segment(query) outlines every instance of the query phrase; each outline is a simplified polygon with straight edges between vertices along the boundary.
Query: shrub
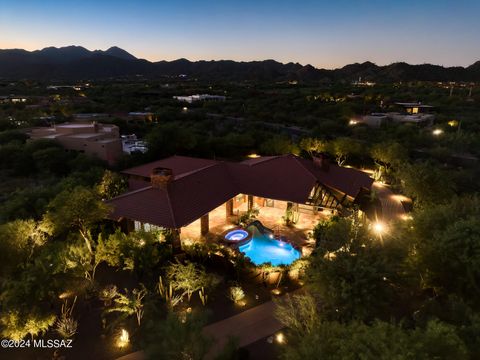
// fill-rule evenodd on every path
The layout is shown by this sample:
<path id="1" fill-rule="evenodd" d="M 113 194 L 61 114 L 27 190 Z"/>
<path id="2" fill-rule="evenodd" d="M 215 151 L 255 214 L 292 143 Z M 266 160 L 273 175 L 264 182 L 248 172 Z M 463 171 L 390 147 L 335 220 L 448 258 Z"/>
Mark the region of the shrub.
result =
<path id="1" fill-rule="evenodd" d="M 229 288 L 229 298 L 235 303 L 237 303 L 242 300 L 245 296 L 244 290 L 239 286 L 233 286 Z"/>

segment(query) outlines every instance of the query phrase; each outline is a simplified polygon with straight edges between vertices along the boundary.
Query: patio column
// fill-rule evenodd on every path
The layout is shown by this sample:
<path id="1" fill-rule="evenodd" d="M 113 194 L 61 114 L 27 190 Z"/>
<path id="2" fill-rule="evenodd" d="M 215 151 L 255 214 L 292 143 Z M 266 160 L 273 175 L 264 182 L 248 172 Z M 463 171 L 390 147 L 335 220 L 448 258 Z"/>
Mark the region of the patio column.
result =
<path id="1" fill-rule="evenodd" d="M 228 220 L 229 217 L 233 215 L 233 208 L 234 202 L 233 204 L 233 199 L 231 199 L 226 202 L 226 219 Z"/>
<path id="2" fill-rule="evenodd" d="M 248 195 L 247 200 L 248 205 L 248 209 L 249 211 L 253 209 L 253 197 L 252 195 Z"/>
<path id="3" fill-rule="evenodd" d="M 201 226 L 201 235 L 204 236 L 209 233 L 209 215 L 208 213 L 204 215 L 200 218 Z"/>

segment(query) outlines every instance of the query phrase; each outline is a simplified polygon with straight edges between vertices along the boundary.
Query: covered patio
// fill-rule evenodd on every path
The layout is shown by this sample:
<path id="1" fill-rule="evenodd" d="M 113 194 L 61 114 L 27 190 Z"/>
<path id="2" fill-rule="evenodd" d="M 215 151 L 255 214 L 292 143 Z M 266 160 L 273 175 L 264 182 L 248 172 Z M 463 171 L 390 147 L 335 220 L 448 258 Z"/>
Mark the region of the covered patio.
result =
<path id="1" fill-rule="evenodd" d="M 240 216 L 248 211 L 249 205 L 258 209 L 259 211 L 257 218 L 264 226 L 271 229 L 277 234 L 286 238 L 307 252 L 310 247 L 314 245 L 309 235 L 320 220 L 324 220 L 331 216 L 331 210 L 327 209 L 316 214 L 304 208 L 299 208 L 298 220 L 293 224 L 287 226 L 283 218 L 285 214 L 287 206 L 287 202 L 256 197 L 252 196 L 250 205 L 246 195 L 241 194 L 221 205 L 199 219 L 182 228 L 180 232 L 180 237 L 182 244 L 188 244 L 207 241 L 214 242 L 226 231 L 235 227 Z M 204 223 L 202 232 L 202 220 Z"/>

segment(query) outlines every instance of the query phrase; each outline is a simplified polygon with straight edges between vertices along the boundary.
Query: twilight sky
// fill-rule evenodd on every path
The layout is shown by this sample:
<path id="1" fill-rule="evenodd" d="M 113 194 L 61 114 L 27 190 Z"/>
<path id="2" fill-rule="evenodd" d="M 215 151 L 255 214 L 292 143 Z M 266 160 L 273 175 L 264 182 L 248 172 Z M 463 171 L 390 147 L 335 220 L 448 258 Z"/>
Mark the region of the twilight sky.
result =
<path id="1" fill-rule="evenodd" d="M 443 65 L 469 65 L 480 59 L 480 0 L 316 0 L 235 0 L 94 0 L 0 0 L 0 48 L 22 48 L 33 50 L 49 46 L 81 45 L 89 49 L 104 49 L 116 45 L 139 57 L 154 61 L 175 59 L 183 57 L 191 60 L 210 59 L 254 60 L 273 59 L 284 62 L 292 61 L 327 68 L 339 67 L 349 63 L 369 60 L 380 65 L 401 61 L 417 64 L 426 62 Z"/>

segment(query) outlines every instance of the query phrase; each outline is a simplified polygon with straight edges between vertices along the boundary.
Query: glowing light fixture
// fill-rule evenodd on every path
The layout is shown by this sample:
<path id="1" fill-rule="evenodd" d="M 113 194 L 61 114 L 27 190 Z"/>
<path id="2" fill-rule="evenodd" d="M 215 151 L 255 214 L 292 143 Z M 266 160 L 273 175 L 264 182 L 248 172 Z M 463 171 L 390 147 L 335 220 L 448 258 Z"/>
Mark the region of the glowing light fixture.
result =
<path id="1" fill-rule="evenodd" d="M 379 234 L 379 235 L 384 233 L 386 230 L 386 226 L 382 222 L 378 222 L 378 221 L 373 224 L 373 229 L 375 233 Z"/>
<path id="2" fill-rule="evenodd" d="M 276 295 L 280 295 L 281 294 L 281 290 L 277 288 L 275 290 L 274 288 L 271 292 L 273 293 L 272 294 Z"/>
<path id="3" fill-rule="evenodd" d="M 261 156 L 255 153 L 251 153 L 253 154 L 250 154 L 246 157 L 251 158 L 258 158 Z"/>
<path id="4" fill-rule="evenodd" d="M 441 129 L 434 129 L 432 132 L 432 133 L 434 136 L 438 136 L 442 135 L 444 131 Z"/>
<path id="5" fill-rule="evenodd" d="M 282 344 L 286 342 L 286 340 L 284 334 L 281 332 L 280 332 L 275 335 L 275 339 L 277 343 Z"/>
<path id="6" fill-rule="evenodd" d="M 127 330 L 123 329 L 121 329 L 120 335 L 117 342 L 118 347 L 122 348 L 128 345 L 130 341 L 129 338 L 129 334 Z"/>
<path id="7" fill-rule="evenodd" d="M 456 120 L 452 120 L 448 122 L 448 125 L 452 127 L 454 127 L 458 126 L 459 122 Z"/>

